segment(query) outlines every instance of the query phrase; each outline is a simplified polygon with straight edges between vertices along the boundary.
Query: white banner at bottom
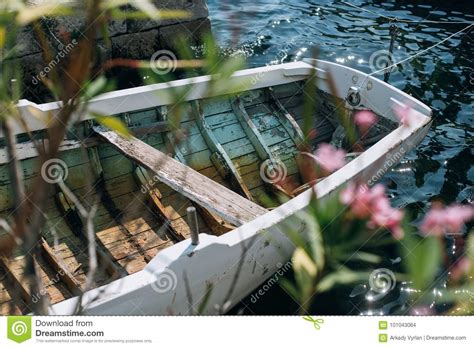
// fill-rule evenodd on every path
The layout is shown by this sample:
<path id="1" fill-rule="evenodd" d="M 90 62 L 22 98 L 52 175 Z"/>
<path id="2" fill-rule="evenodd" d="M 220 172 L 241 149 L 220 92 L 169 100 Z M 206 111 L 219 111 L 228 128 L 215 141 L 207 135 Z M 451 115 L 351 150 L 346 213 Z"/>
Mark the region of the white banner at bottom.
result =
<path id="1" fill-rule="evenodd" d="M 420 347 L 424 346 L 437 347 L 474 347 L 474 317 L 444 317 L 438 316 L 422 317 L 400 316 L 372 317 L 350 316 L 271 316 L 267 317 L 251 316 L 179 317 L 174 316 L 148 317 L 121 317 L 115 316 L 93 317 L 82 316 L 70 317 L 11 316 L 0 318 L 0 347 L 40 347 L 132 347 L 180 347 L 184 346 L 209 348 L 216 347 L 223 348 L 242 347 L 249 344 L 253 347 L 261 346 L 290 347 L 300 344 L 330 344 L 330 346 L 353 345 L 369 347 L 402 346 Z"/>

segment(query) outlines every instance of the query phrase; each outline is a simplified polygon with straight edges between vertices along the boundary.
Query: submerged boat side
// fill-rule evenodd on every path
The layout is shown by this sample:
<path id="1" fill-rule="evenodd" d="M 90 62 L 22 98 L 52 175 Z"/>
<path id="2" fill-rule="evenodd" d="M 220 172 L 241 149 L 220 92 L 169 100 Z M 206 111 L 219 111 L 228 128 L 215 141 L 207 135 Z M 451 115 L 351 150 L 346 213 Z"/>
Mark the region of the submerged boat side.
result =
<path id="1" fill-rule="evenodd" d="M 206 294 L 210 283 L 213 287 L 210 303 L 230 302 L 231 306 L 250 292 L 278 269 L 278 265 L 286 262 L 291 254 L 292 246 L 285 234 L 285 229 L 290 226 L 304 232 L 305 224 L 296 216 L 307 208 L 311 192 L 309 190 L 270 212 L 262 211 L 262 216 L 218 237 L 201 233 L 201 244 L 193 247 L 188 239 L 162 249 L 156 256 L 150 258 L 145 268 L 102 287 L 88 291 L 82 298 L 84 307 L 89 314 L 188 314 L 190 309 L 185 289 L 184 277 L 188 278 L 195 304 Z M 335 64 L 318 61 L 317 65 L 318 87 L 325 93 L 331 93 L 327 81 L 329 72 L 335 82 L 338 98 L 344 101 L 356 81 L 362 85 L 355 89 L 360 99 L 359 104 L 348 106 L 355 109 L 369 109 L 395 122 L 390 106 L 394 104 L 412 104 L 414 108 L 410 125 L 397 128 L 340 170 L 318 183 L 315 187 L 319 197 L 323 198 L 353 178 L 369 180 L 373 177 L 378 177 L 396 163 L 393 158 L 400 160 L 401 156 L 419 143 L 428 130 L 430 110 L 418 101 L 390 86 L 360 72 Z M 113 105 L 122 112 L 129 113 L 133 111 L 162 106 L 168 102 L 166 90 L 191 84 L 195 87 L 188 97 L 188 101 L 199 100 L 209 78 L 202 77 L 193 79 L 110 93 L 99 98 L 91 104 L 91 110 L 104 112 L 120 99 L 130 95 L 130 102 Z M 242 81 L 250 77 L 255 83 L 252 90 L 304 81 L 313 69 L 312 62 L 298 62 L 273 67 L 247 70 L 236 73 L 233 79 Z M 52 311 L 57 314 L 69 314 L 75 309 L 78 298 L 73 298 L 54 305 Z M 54 103 L 37 106 L 25 102 L 20 106 L 27 118 L 31 107 L 44 111 L 56 111 L 60 105 Z M 232 293 L 228 296 L 237 267 L 241 267 L 241 275 Z M 258 195 L 250 192 L 259 186 L 248 189 L 248 199 L 259 201 Z M 212 133 L 209 139 L 203 139 L 207 147 L 213 142 Z M 243 105 L 253 118 L 252 105 Z M 258 151 L 253 144 L 253 157 L 259 157 Z M 224 153 L 237 146 L 231 143 Z M 175 158 L 187 164 L 179 155 L 174 154 Z M 242 250 L 245 245 L 249 248 L 243 255 Z M 212 306 L 208 312 L 219 311 Z M 252 172 L 258 174 L 258 164 Z M 286 137 L 292 141 L 289 132 Z M 245 188 L 241 194 L 245 195 Z"/>

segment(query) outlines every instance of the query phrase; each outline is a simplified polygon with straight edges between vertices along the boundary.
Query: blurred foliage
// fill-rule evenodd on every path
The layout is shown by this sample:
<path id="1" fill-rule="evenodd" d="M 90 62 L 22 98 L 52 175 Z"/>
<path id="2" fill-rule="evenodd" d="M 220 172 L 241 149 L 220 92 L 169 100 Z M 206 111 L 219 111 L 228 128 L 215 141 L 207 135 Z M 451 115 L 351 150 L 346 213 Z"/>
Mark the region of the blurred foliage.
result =
<path id="1" fill-rule="evenodd" d="M 375 230 L 368 227 L 367 220 L 355 218 L 348 213 L 348 208 L 340 202 L 339 194 L 336 193 L 320 202 L 314 196 L 310 206 L 310 212 L 301 214 L 299 218 L 306 223 L 305 236 L 299 231 L 289 229 L 288 235 L 295 246 L 292 261 L 293 275 L 280 279 L 280 285 L 301 307 L 302 314 L 309 313 L 313 303 L 317 302 L 317 295 L 332 290 L 340 286 L 363 284 L 369 283 L 373 272 L 384 267 L 388 258 L 386 254 L 387 246 L 396 246 L 402 261 L 400 267 L 392 266 L 401 271 L 394 274 L 393 282 L 405 282 L 412 290 L 406 308 L 399 308 L 394 312 L 401 314 L 413 314 L 415 308 L 430 308 L 435 313 L 454 315 L 465 315 L 474 313 L 474 235 L 471 231 L 466 243 L 465 252 L 447 264 L 448 256 L 444 240 L 448 237 L 421 236 L 408 217 L 403 220 L 404 236 L 401 240 L 394 239 L 388 230 L 382 229 Z"/>
<path id="2" fill-rule="evenodd" d="M 339 285 L 344 285 L 367 281 L 374 267 L 381 263 L 383 250 L 379 247 L 395 243 L 387 230 L 371 230 L 366 227 L 367 221 L 352 218 L 348 213 L 347 207 L 339 201 L 339 197 L 335 194 L 321 201 L 313 196 L 308 213 L 302 213 L 297 217 L 307 224 L 303 234 L 299 231 L 289 229 L 288 236 L 295 245 L 296 249 L 292 259 L 294 275 L 294 282 L 288 279 L 282 279 L 281 284 L 302 307 L 302 312 L 307 313 L 312 302 L 317 294 L 329 291 Z"/>

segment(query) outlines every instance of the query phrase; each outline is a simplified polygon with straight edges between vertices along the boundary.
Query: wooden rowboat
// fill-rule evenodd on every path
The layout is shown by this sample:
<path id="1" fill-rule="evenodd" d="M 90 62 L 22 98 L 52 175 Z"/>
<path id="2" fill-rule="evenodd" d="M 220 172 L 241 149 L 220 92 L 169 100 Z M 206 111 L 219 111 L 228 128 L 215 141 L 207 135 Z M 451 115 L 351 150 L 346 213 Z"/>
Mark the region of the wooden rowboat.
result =
<path id="1" fill-rule="evenodd" d="M 254 290 L 290 258 L 293 247 L 284 232 L 288 224 L 301 231 L 307 227 L 296 215 L 307 208 L 311 195 L 311 185 L 305 185 L 297 161 L 298 145 L 302 142 L 303 87 L 313 73 L 316 77 L 318 106 L 312 121 L 316 132 L 311 144 L 314 149 L 321 142 L 339 142 L 335 137 L 340 127 L 334 115 L 338 106 L 350 111 L 370 109 L 382 120 L 367 149 L 342 168 L 317 183 L 314 188 L 321 199 L 352 180 L 376 181 L 424 138 L 429 128 L 431 111 L 426 105 L 386 83 L 353 69 L 325 61 L 308 60 L 236 72 L 231 78 L 233 84 L 243 86 L 237 95 L 205 95 L 210 76 L 205 76 L 107 93 L 91 101 L 88 111 L 121 117 L 135 135 L 129 140 L 86 119 L 73 126 L 61 146 L 60 156 L 54 166 L 62 165 L 62 185 L 57 182 L 44 210 L 48 222 L 42 232 L 41 257 L 36 260 L 51 306 L 51 314 L 71 314 L 80 299 L 87 314 L 189 314 L 213 286 L 206 312 L 213 313 L 227 309 Z M 31 294 L 27 283 L 23 278 L 24 256 L 17 252 L 11 259 L 0 259 L 0 294 L 2 314 L 27 313 L 38 294 Z M 81 200 L 90 199 L 99 207 L 94 219 L 96 252 L 100 266 L 94 277 L 95 288 L 77 296 L 83 289 L 88 269 L 87 241 L 84 224 L 73 203 L 64 191 L 65 186 Z M 17 150 L 24 172 L 26 189 L 31 191 L 34 178 L 40 174 L 47 179 L 55 171 L 50 168 L 36 168 L 37 152 L 19 124 L 14 130 L 19 140 Z M 22 99 L 17 106 L 29 128 L 40 139 L 44 139 L 45 120 L 60 109 L 60 103 L 35 104 Z M 0 215 L 8 221 L 13 209 L 5 148 L 0 148 Z M 183 140 L 175 145 L 170 117 L 172 100 L 169 92 L 189 88 L 179 126 Z M 400 125 L 393 111 L 393 105 L 408 105 L 412 107 L 409 125 Z M 187 219 L 188 206 L 195 206 L 200 243 L 193 246 L 189 237 L 196 221 Z M 287 203 L 272 207 L 267 197 L 288 197 Z M 274 175 L 292 183 L 292 187 L 281 185 Z M 236 283 L 234 276 L 239 268 L 240 275 Z M 86 177 L 91 179 L 92 185 L 86 185 Z M 40 140 L 46 147 L 48 140 Z"/>

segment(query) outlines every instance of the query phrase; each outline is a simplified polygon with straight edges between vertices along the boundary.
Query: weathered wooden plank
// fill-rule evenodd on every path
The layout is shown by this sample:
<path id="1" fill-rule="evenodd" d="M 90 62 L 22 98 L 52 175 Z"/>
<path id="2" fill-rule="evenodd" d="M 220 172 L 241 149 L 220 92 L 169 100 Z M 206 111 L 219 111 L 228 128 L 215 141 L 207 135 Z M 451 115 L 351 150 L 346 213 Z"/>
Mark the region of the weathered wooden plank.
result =
<path id="1" fill-rule="evenodd" d="M 274 89 L 275 93 L 279 99 L 287 98 L 291 98 L 292 96 L 300 94 L 303 92 L 304 84 L 305 83 L 299 82 L 294 82 L 285 84 L 279 85 L 278 85 L 271 87 Z"/>
<path id="2" fill-rule="evenodd" d="M 219 143 L 224 144 L 235 140 L 244 138 L 247 136 L 244 131 L 243 129 L 238 122 L 229 126 L 221 126 L 213 128 L 212 131 L 214 135 L 217 139 Z"/>
<path id="3" fill-rule="evenodd" d="M 231 106 L 229 102 L 230 95 L 226 96 L 223 96 L 202 100 L 202 107 L 203 115 L 207 117 L 210 116 L 227 113 L 231 111 Z M 255 90 L 243 92 L 239 95 L 243 100 L 245 104 L 245 107 L 251 107 L 260 103 L 267 101 L 265 91 L 265 89 L 258 89 L 260 90 Z M 287 98 L 302 92 L 302 85 L 297 83 L 290 83 L 282 85 L 275 86 L 275 92 L 279 98 Z"/>
<path id="4" fill-rule="evenodd" d="M 71 292 L 68 289 L 62 280 L 62 279 L 50 266 L 43 257 L 39 256 L 40 257 L 35 257 L 35 266 L 40 277 L 41 277 L 42 283 L 45 289 L 48 294 L 50 302 L 53 304 L 64 300 L 72 296 Z"/>
<path id="5" fill-rule="evenodd" d="M 263 132 L 261 133 L 266 142 L 269 147 L 271 147 L 276 144 L 283 142 L 287 140 L 291 140 L 285 129 L 282 127 L 277 127 L 279 128 L 274 128 Z"/>
<path id="6" fill-rule="evenodd" d="M 174 224 L 172 220 L 172 216 L 161 201 L 162 194 L 161 193 L 156 186 L 148 189 L 149 183 L 153 183 L 153 181 L 149 175 L 146 169 L 141 167 L 137 167 L 135 171 L 135 176 L 138 181 L 146 191 L 149 199 L 152 205 L 153 210 L 157 212 L 168 225 L 168 230 L 173 234 L 175 238 L 179 240 L 183 240 L 187 238 L 190 234 L 190 229 L 188 228 L 185 230 L 181 230 Z"/>
<path id="7" fill-rule="evenodd" d="M 271 114 L 259 113 L 254 113 L 252 114 L 249 109 L 248 114 L 252 116 L 252 120 L 260 132 L 263 132 L 270 129 L 281 126 L 280 125 L 279 118 Z"/>
<path id="8" fill-rule="evenodd" d="M 284 98 L 279 97 L 279 102 L 283 105 L 285 109 L 296 109 L 300 111 L 302 111 L 297 114 L 293 114 L 294 117 L 297 118 L 301 117 L 302 115 L 304 95 L 302 94 L 299 94 Z M 294 116 L 299 116 L 297 117 Z"/>
<path id="9" fill-rule="evenodd" d="M 268 145 L 262 134 L 258 129 L 249 115 L 241 99 L 237 98 L 232 103 L 233 109 L 239 119 L 241 126 L 245 131 L 249 140 L 250 140 L 260 159 L 264 165 L 272 165 L 277 162 L 278 159 Z M 260 170 L 256 170 L 250 175 L 246 174 L 246 182 L 249 188 L 254 188 L 261 185 L 262 181 Z M 274 192 L 281 192 L 290 196 L 290 193 L 278 182 L 269 181 L 271 182 L 264 181 L 264 183 L 268 188 Z M 283 122 L 279 119 L 279 127 L 283 128 Z"/>
<path id="10" fill-rule="evenodd" d="M 201 101 L 202 112 L 205 117 L 218 114 L 226 113 L 231 111 L 231 106 L 227 97 L 219 97 L 217 98 L 211 98 L 205 99 Z"/>
<path id="11" fill-rule="evenodd" d="M 65 286 L 61 278 L 49 265 L 42 257 L 35 257 L 34 261 L 36 269 L 43 285 L 49 297 L 51 303 L 56 303 L 65 299 L 71 296 L 70 291 Z M 39 296 L 39 294 L 30 294 L 30 281 L 24 276 L 26 258 L 22 256 L 14 259 L 7 260 L 6 258 L 2 257 L 0 261 L 2 267 L 13 284 L 14 288 L 19 290 L 21 298 L 27 303 L 31 303 L 35 296 Z"/>
<path id="12" fill-rule="evenodd" d="M 193 155 L 193 154 L 209 149 L 209 148 L 203 136 L 199 133 L 200 134 L 195 134 L 178 143 L 175 147 L 181 152 L 183 156 Z"/>
<path id="13" fill-rule="evenodd" d="M 76 237 L 71 231 L 63 215 L 59 213 L 59 208 L 53 203 L 46 211 L 50 213 L 47 226 L 42 233 L 49 245 L 53 245 L 55 237 L 57 237 L 57 245 L 51 247 L 55 255 L 57 255 L 62 259 L 64 264 L 71 273 L 78 281 L 81 285 L 85 279 L 85 273 L 87 273 L 89 257 L 87 251 L 87 242 L 83 235 Z M 118 269 L 114 269 L 111 265 L 111 259 L 101 250 L 98 244 L 96 249 L 101 266 L 94 275 L 94 280 L 99 286 L 110 281 L 109 273 L 114 276 L 118 273 Z M 53 235 L 49 229 L 54 228 L 56 235 Z M 52 219 L 50 215 L 57 215 Z"/>
<path id="14" fill-rule="evenodd" d="M 214 128 L 214 127 L 227 126 L 238 122 L 233 112 L 224 112 L 226 113 L 222 113 L 210 116 L 206 116 L 206 120 L 211 127 Z"/>
<path id="15" fill-rule="evenodd" d="M 217 174 L 217 170 L 214 165 L 214 164 L 211 160 L 211 150 L 207 149 L 197 153 L 195 153 L 192 155 L 185 156 L 184 158 L 188 166 L 192 168 L 197 171 L 201 171 L 212 166 Z"/>
<path id="16" fill-rule="evenodd" d="M 174 242 L 166 236 L 156 223 L 154 219 L 150 217 L 146 218 L 140 216 L 139 218 L 125 222 L 123 226 L 114 226 L 97 233 L 97 237 L 105 247 L 115 262 L 129 274 L 136 272 L 144 268 L 149 260 L 155 256 L 157 252 L 174 244 Z M 150 215 L 147 211 L 146 216 Z"/>
<path id="17" fill-rule="evenodd" d="M 4 316 L 11 315 L 19 315 L 24 313 L 27 307 L 21 299 L 22 298 L 11 298 L 16 297 L 14 291 L 8 281 L 7 276 L 4 271 L 0 268 L 0 315 Z"/>
<path id="18" fill-rule="evenodd" d="M 212 156 L 211 158 L 219 171 L 220 171 L 222 176 L 226 178 L 230 176 L 231 181 L 237 186 L 246 198 L 252 201 L 252 197 L 245 183 L 236 169 L 231 159 L 222 145 L 222 142 L 227 139 L 219 139 L 215 134 L 215 130 L 211 130 L 202 113 L 198 102 L 194 101 L 192 104 L 192 111 L 202 134 L 207 144 L 212 152 Z M 241 129 L 242 137 L 246 137 L 240 125 L 235 125 Z M 231 137 L 230 133 L 234 132 L 229 129 L 229 137 Z"/>
<path id="19" fill-rule="evenodd" d="M 21 166 L 21 170 L 23 171 L 23 176 L 25 180 L 27 179 L 31 179 L 35 177 L 40 174 L 40 168 L 38 168 L 38 158 L 30 158 L 24 160 L 20 162 Z M 7 164 L 3 166 L 3 170 L 0 171 L 0 182 L 3 183 L 8 183 L 10 180 Z"/>
<path id="20" fill-rule="evenodd" d="M 194 117 L 191 112 L 189 103 L 185 103 L 183 104 L 179 104 L 179 106 L 175 105 L 162 106 L 162 114 L 165 115 L 165 119 L 177 126 L 179 126 L 179 123 L 194 119 Z"/>
<path id="21" fill-rule="evenodd" d="M 220 216 L 231 223 L 238 226 L 250 221 L 267 212 L 267 210 L 256 204 L 244 198 L 232 191 L 218 184 L 214 181 L 173 159 L 161 152 L 133 137 L 129 139 L 124 138 L 116 133 L 107 130 L 102 127 L 93 127 L 97 134 L 106 141 L 114 145 L 126 156 L 141 165 L 147 168 L 157 175 L 161 181 L 198 204 Z"/>
<path id="22" fill-rule="evenodd" d="M 153 146 L 159 146 L 164 144 L 163 133 L 159 133 L 170 129 L 170 127 L 163 127 L 163 129 L 157 129 L 157 125 L 151 125 L 150 127 L 146 127 L 135 129 L 131 129 L 131 133 L 138 138 L 143 141 Z"/>
<path id="23" fill-rule="evenodd" d="M 295 159 L 295 156 L 298 152 L 295 145 L 294 144 L 291 139 L 287 138 L 287 139 L 281 142 L 271 145 L 270 148 L 272 152 L 275 156 L 279 158 L 279 160 L 284 161 L 290 158 Z"/>
<path id="24" fill-rule="evenodd" d="M 271 105 L 275 110 L 277 114 L 280 118 L 280 122 L 290 136 L 297 147 L 303 144 L 305 140 L 304 135 L 299 125 L 293 117 L 285 108 L 279 100 L 272 88 L 268 88 L 268 94 L 271 101 Z"/>
<path id="25" fill-rule="evenodd" d="M 268 159 L 273 160 L 273 156 L 259 131 L 248 115 L 241 99 L 236 98 L 232 103 L 233 110 L 238 117 L 240 124 L 256 151 L 261 160 L 266 160 Z"/>
<path id="26" fill-rule="evenodd" d="M 148 230 L 132 237 L 124 241 L 110 243 L 108 247 L 111 253 L 118 260 L 124 258 L 133 253 L 145 253 L 153 249 L 162 249 L 170 246 L 174 244 L 172 241 L 168 240 L 167 241 L 162 239 L 152 230 Z M 139 243 L 142 247 L 138 249 L 134 246 Z"/>
<path id="27" fill-rule="evenodd" d="M 97 237 L 101 240 L 103 245 L 108 248 L 109 244 L 118 242 L 119 243 L 123 242 L 138 234 L 151 230 L 155 228 L 158 229 L 158 224 L 154 221 L 148 221 L 142 218 L 136 218 L 125 223 L 126 228 L 123 226 L 114 224 L 105 228 L 97 233 Z M 129 233 L 126 233 L 126 229 L 127 229 Z"/>
<path id="28" fill-rule="evenodd" d="M 131 163 L 129 159 L 125 158 L 122 156 L 118 155 L 111 157 L 106 158 L 102 158 L 101 150 L 99 146 L 99 152 L 101 164 L 103 169 L 104 177 L 107 180 L 120 176 L 125 175 L 129 175 L 133 172 L 134 168 L 133 163 Z"/>
<path id="29" fill-rule="evenodd" d="M 233 141 L 222 145 L 223 147 L 226 151 L 229 157 L 233 160 L 238 157 L 245 155 L 247 155 L 252 153 L 256 153 L 254 146 L 252 144 L 248 138 L 244 137 L 244 138 Z"/>
<path id="30" fill-rule="evenodd" d="M 198 215 L 197 216 L 199 225 L 202 219 L 206 229 L 209 228 L 214 235 L 221 235 L 235 228 L 220 217 L 213 213 L 200 206 L 197 206 Z M 211 178 L 216 177 L 220 178 L 222 180 L 216 171 L 217 170 L 213 167 L 201 171 L 201 174 L 205 175 Z M 186 164 L 184 157 L 178 157 L 177 160 L 184 164 Z M 186 222 L 186 225 L 189 229 L 189 234 L 191 231 L 189 226 Z M 189 205 L 191 204 L 186 204 L 186 209 Z M 198 226 L 200 232 L 202 228 Z M 173 201 L 174 204 L 177 203 Z M 185 220 L 181 218 L 181 220 Z"/>
<path id="31" fill-rule="evenodd" d="M 136 127 L 145 126 L 149 124 L 161 121 L 161 116 L 158 112 L 156 108 L 151 108 L 153 109 L 148 109 L 131 112 L 126 113 L 120 115 L 127 121 L 128 127 Z"/>
<path id="32" fill-rule="evenodd" d="M 0 267 L 3 268 L 4 272 L 6 276 L 10 281 L 14 288 L 14 291 L 19 291 L 20 296 L 26 303 L 30 303 L 31 297 L 29 289 L 27 284 L 23 281 L 21 276 L 12 266 L 9 260 L 5 256 L 0 256 Z"/>
<path id="33" fill-rule="evenodd" d="M 49 246 L 47 242 L 41 237 L 40 245 L 44 258 L 55 271 L 66 285 L 72 293 L 77 294 L 81 291 L 81 286 L 79 282 L 71 273 L 65 264 L 59 259 L 57 257 L 54 252 Z"/>
<path id="34" fill-rule="evenodd" d="M 197 171 L 209 178 L 226 187 L 229 187 L 228 183 L 220 176 L 215 167 L 211 162 L 210 166 L 202 169 L 202 168 L 198 169 L 186 162 L 180 162 L 185 163 L 192 168 Z M 162 193 L 162 199 L 165 199 L 170 196 L 176 194 L 176 192 L 168 186 L 159 182 L 158 184 L 159 191 Z M 210 154 L 208 150 L 208 157 Z"/>
<path id="35" fill-rule="evenodd" d="M 226 233 L 234 229 L 235 227 L 229 224 L 221 218 L 217 216 L 209 211 L 199 206 L 198 205 L 197 210 L 199 214 L 213 233 L 213 234 L 218 236 Z"/>
<path id="36" fill-rule="evenodd" d="M 196 134 L 200 134 L 200 131 L 198 126 L 195 120 L 191 120 L 183 122 L 182 122 L 179 127 L 180 129 L 181 130 L 185 132 L 186 136 L 190 137 L 191 136 Z"/>

